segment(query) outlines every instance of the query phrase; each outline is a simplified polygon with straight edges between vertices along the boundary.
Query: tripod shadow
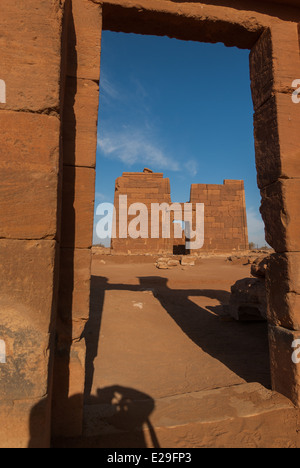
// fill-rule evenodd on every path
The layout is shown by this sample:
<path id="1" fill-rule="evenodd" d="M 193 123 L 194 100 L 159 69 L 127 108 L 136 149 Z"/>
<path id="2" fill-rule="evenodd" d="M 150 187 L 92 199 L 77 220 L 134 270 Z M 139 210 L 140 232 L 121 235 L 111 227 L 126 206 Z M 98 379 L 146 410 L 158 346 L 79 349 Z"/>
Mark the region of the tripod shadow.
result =
<path id="1" fill-rule="evenodd" d="M 146 448 L 150 446 L 154 448 L 160 448 L 156 434 L 150 420 L 151 414 L 155 408 L 155 402 L 150 396 L 134 389 L 116 385 L 97 390 L 97 395 L 90 397 L 89 405 L 85 407 L 84 429 L 82 437 L 57 437 L 52 440 L 52 448 Z M 28 448 L 47 448 L 47 438 L 40 435 L 47 426 L 44 416 L 45 412 L 45 400 L 41 400 L 38 404 L 33 407 L 30 417 L 30 440 Z M 82 400 L 82 394 L 71 396 L 66 402 L 66 413 L 80 407 Z"/>
<path id="2" fill-rule="evenodd" d="M 98 389 L 97 396 L 90 399 L 90 405 L 86 406 L 86 412 L 92 413 L 92 420 L 94 421 L 96 434 L 101 429 L 101 436 L 94 436 L 94 445 L 98 447 L 113 448 L 147 448 L 148 444 L 154 448 L 161 448 L 150 420 L 150 416 L 155 408 L 155 402 L 150 396 L 134 389 L 117 385 L 101 389 Z M 146 430 L 149 436 L 149 442 L 146 441 L 144 430 Z"/>

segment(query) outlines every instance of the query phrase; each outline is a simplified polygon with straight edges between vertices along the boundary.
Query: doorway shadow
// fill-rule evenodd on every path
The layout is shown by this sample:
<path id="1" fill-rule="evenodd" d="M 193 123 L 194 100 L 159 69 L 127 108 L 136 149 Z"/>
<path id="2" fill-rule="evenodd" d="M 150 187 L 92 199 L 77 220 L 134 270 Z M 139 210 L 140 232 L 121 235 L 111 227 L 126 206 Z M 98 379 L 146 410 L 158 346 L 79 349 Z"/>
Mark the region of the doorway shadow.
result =
<path id="1" fill-rule="evenodd" d="M 229 302 L 230 292 L 222 290 L 192 289 L 171 289 L 168 285 L 168 279 L 161 276 L 139 277 L 139 285 L 110 284 L 106 277 L 92 276 L 92 283 L 90 317 L 82 336 L 85 340 L 87 351 L 85 401 L 88 402 L 91 394 L 94 372 L 94 361 L 98 354 L 99 340 L 105 293 L 107 291 L 152 291 L 154 296 L 160 303 L 166 312 L 175 322 L 185 335 L 206 353 L 223 364 L 246 382 L 258 382 L 267 388 L 271 388 L 267 324 L 263 322 L 249 322 L 245 323 L 228 320 L 224 312 L 224 308 Z M 201 298 L 203 304 L 203 298 L 217 300 L 220 305 L 203 307 L 197 304 L 197 298 Z"/>
<path id="2" fill-rule="evenodd" d="M 140 284 L 142 288 L 154 289 L 156 297 L 169 315 L 189 338 L 206 353 L 223 364 L 246 382 L 258 382 L 267 388 L 271 388 L 268 337 L 268 327 L 266 322 L 240 322 L 229 320 L 226 314 L 226 307 L 229 303 L 230 292 L 222 290 L 192 289 L 170 289 L 168 285 L 168 279 L 159 277 L 140 277 Z M 203 307 L 197 304 L 197 299 L 202 297 L 219 301 L 219 305 Z"/>
<path id="3" fill-rule="evenodd" d="M 224 290 L 204 289 L 173 289 L 169 287 L 168 279 L 162 276 L 154 276 L 138 277 L 139 284 L 110 284 L 107 277 L 93 276 L 91 282 L 90 316 L 81 338 L 86 342 L 86 373 L 84 401 L 85 432 L 83 437 L 57 438 L 52 441 L 52 447 L 60 448 L 142 448 L 151 446 L 159 449 L 159 442 L 150 420 L 151 415 L 155 409 L 155 401 L 151 396 L 132 388 L 115 385 L 99 389 L 92 394 L 94 375 L 94 362 L 98 354 L 99 341 L 106 291 L 128 291 L 137 292 L 150 291 L 166 312 L 188 338 L 206 353 L 222 363 L 246 382 L 257 382 L 270 389 L 270 375 L 267 324 L 262 322 L 244 323 L 228 321 L 224 315 L 224 308 L 229 302 L 230 293 Z M 39 418 L 45 403 L 42 401 L 32 409 L 30 426 L 31 436 L 29 447 L 34 448 L 39 445 L 41 422 Z M 70 420 L 82 411 L 83 395 L 74 395 L 65 402 L 65 414 L 71 414 Z M 219 305 L 203 305 L 205 298 L 216 301 Z M 201 299 L 201 305 L 196 303 Z"/>

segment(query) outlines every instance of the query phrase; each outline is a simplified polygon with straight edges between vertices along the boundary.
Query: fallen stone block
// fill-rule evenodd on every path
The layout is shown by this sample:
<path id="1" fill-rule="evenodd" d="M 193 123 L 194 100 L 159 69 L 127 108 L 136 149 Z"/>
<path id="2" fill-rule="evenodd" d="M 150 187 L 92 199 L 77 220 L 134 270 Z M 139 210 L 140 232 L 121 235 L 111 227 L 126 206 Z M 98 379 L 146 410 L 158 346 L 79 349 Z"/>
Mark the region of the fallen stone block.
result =
<path id="1" fill-rule="evenodd" d="M 255 278 L 246 278 L 236 282 L 232 287 L 230 301 L 228 310 L 230 315 L 235 319 L 239 321 L 253 321 L 251 320 L 265 321 L 267 317 L 267 303 L 265 282 L 263 279 Z"/>
<path id="2" fill-rule="evenodd" d="M 251 275 L 257 278 L 265 278 L 267 269 L 268 267 L 269 257 L 266 257 L 262 259 L 261 258 L 257 258 L 251 266 Z"/>
<path id="3" fill-rule="evenodd" d="M 169 269 L 169 265 L 168 267 L 167 263 L 157 263 L 156 266 L 156 268 L 161 269 Z"/>
<path id="4" fill-rule="evenodd" d="M 196 262 L 196 257 L 194 256 L 183 256 L 181 260 L 181 265 L 184 266 L 195 266 Z"/>

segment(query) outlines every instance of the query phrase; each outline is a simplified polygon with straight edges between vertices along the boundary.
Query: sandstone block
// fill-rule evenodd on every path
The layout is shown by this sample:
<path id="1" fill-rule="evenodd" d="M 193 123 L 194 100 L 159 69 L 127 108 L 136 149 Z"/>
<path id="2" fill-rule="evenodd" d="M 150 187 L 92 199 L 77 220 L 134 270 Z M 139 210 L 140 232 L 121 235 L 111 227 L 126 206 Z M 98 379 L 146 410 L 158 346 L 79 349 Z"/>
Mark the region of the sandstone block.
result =
<path id="1" fill-rule="evenodd" d="M 57 272 L 55 263 L 57 251 L 57 245 L 55 241 L 34 241 L 10 240 L 0 239 L 0 256 L 1 260 L 0 267 L 0 297 L 17 310 L 18 306 L 21 305 L 25 307 L 29 316 L 30 321 L 34 324 L 34 329 L 37 329 L 44 333 L 48 334 L 52 315 L 52 310 L 55 293 Z"/>
<path id="2" fill-rule="evenodd" d="M 299 148 L 300 142 L 300 138 L 298 130 L 300 123 L 300 116 L 297 105 L 292 102 L 291 94 L 285 94 L 277 93 L 272 97 L 254 114 L 254 125 L 256 158 L 256 162 L 258 177 L 258 186 L 262 188 L 274 182 L 279 178 L 291 178 L 300 177 Z"/>
<path id="3" fill-rule="evenodd" d="M 272 51 L 272 38 L 270 29 L 266 29 L 253 47 L 250 53 L 250 66 L 251 86 L 252 96 L 254 104 L 254 108 L 257 109 L 270 98 L 274 82 L 272 62 L 273 62 Z"/>
<path id="4" fill-rule="evenodd" d="M 0 111 L 0 126 L 1 130 L 0 135 L 0 168 L 18 170 L 23 172 L 32 171 L 46 173 L 57 173 L 59 169 L 59 151 L 60 129 L 60 120 L 56 117 L 52 116 L 29 113 L 6 111 Z"/>
<path id="5" fill-rule="evenodd" d="M 94 81 L 71 78 L 69 77 L 66 82 L 65 109 L 63 120 L 63 140 L 64 146 L 63 150 L 64 164 L 68 165 L 90 167 L 95 167 L 96 161 L 97 137 L 98 106 L 99 100 L 99 86 Z"/>
<path id="6" fill-rule="evenodd" d="M 26 239 L 55 238 L 57 234 L 57 194 L 58 186 L 60 123 L 58 118 L 44 115 L 37 115 L 28 113 L 0 111 L 0 118 L 0 152 L 2 156 L 0 162 L 1 185 L 0 190 L 0 209 L 2 216 L 2 221 L 0 227 L 0 237 Z"/>
<path id="7" fill-rule="evenodd" d="M 291 94 L 277 93 L 276 98 L 278 129 L 281 166 L 281 177 L 286 178 L 300 178 L 300 161 L 299 163 L 300 155 L 300 137 L 299 132 L 300 118 L 299 107 L 291 100 Z"/>
<path id="8" fill-rule="evenodd" d="M 102 20 L 102 7 L 88 0 L 72 0 L 72 9 L 69 20 L 68 43 L 68 59 L 67 74 L 70 76 L 84 79 L 99 80 L 100 76 L 100 60 L 101 42 Z"/>
<path id="9" fill-rule="evenodd" d="M 273 254 L 270 258 L 266 278 L 266 283 L 268 294 L 268 318 L 270 323 L 289 329 L 296 330 L 300 330 L 300 254 L 296 253 L 287 253 L 285 254 Z"/>
<path id="10" fill-rule="evenodd" d="M 40 0 L 37 4 L 36 0 L 29 0 L 17 6 L 10 0 L 2 0 L 1 7 L 0 30 L 1 30 L 0 45 L 1 53 L 0 62 L 1 78 L 6 84 L 6 104 L 0 104 L 0 109 L 37 111 L 45 110 L 59 112 L 60 100 L 61 54 L 61 36 L 63 5 L 60 0 Z"/>
<path id="11" fill-rule="evenodd" d="M 261 213 L 265 223 L 266 241 L 274 248 L 276 252 L 300 251 L 300 240 L 299 236 L 300 226 L 299 206 L 300 188 L 300 179 L 292 179 L 288 180 L 281 180 L 260 191 L 262 195 Z"/>
<path id="12" fill-rule="evenodd" d="M 1 310 L 0 315 L 1 319 L 0 334 L 1 339 L 5 344 L 5 363 L 0 365 L 0 390 L 1 394 L 0 401 L 7 400 L 39 398 L 47 393 L 48 383 L 47 377 L 48 373 L 48 359 L 49 335 L 40 331 L 38 326 L 30 320 L 31 311 L 30 308 L 19 303 L 15 303 L 9 299 L 0 301 Z"/>
<path id="13" fill-rule="evenodd" d="M 181 261 L 181 265 L 184 266 L 195 266 L 197 258 L 194 256 L 190 256 L 186 255 L 188 256 L 182 256 Z"/>
<path id="14" fill-rule="evenodd" d="M 77 437 L 82 435 L 83 415 L 84 386 L 85 374 L 85 356 L 86 352 L 84 340 L 73 344 L 68 353 L 69 354 L 59 353 L 56 354 L 55 363 L 55 371 L 54 392 L 52 412 L 52 436 L 57 437 Z M 68 374 L 68 382 L 66 382 L 66 370 Z"/>
<path id="15" fill-rule="evenodd" d="M 273 59 L 273 64 L 274 82 L 273 89 L 282 93 L 290 94 L 292 82 L 298 77 L 300 62 L 300 58 L 297 50 L 299 42 L 298 30 L 298 26 L 296 22 L 285 23 L 279 22 L 274 22 L 271 28 Z"/>
<path id="16" fill-rule="evenodd" d="M 59 291 L 58 312 L 61 322 L 66 326 L 57 332 L 62 333 L 68 333 L 70 336 L 63 337 L 66 341 L 79 339 L 83 331 L 85 324 L 89 317 L 90 297 L 91 260 L 92 254 L 91 249 L 61 249 L 60 260 L 60 282 Z M 76 327 L 74 323 L 76 321 Z"/>
<path id="17" fill-rule="evenodd" d="M 164 263 L 158 262 L 156 265 L 157 268 L 160 269 L 168 270 L 169 268 L 168 264 L 166 263 Z"/>
<path id="18" fill-rule="evenodd" d="M 56 241 L 30 241 L 0 240 L 0 295 L 1 299 L 0 310 L 0 338 L 6 343 L 6 364 L 0 365 L 0 400 L 15 400 L 40 398 L 47 394 L 49 385 L 48 375 L 50 375 L 49 364 L 50 353 L 53 352 L 53 341 L 56 307 L 57 276 L 55 271 Z"/>
<path id="19" fill-rule="evenodd" d="M 281 23 L 273 22 L 271 29 L 266 29 L 252 49 L 250 55 L 250 63 L 251 85 L 254 106 L 256 110 L 271 97 L 274 92 L 284 93 L 291 96 L 292 92 L 292 83 L 298 76 L 298 72 L 300 65 L 299 55 L 297 51 L 298 47 L 298 31 L 296 23 Z"/>
<path id="20" fill-rule="evenodd" d="M 37 172 L 33 171 L 25 172 L 21 170 L 8 169 L 0 168 L 1 179 L 0 192 L 0 208 L 1 214 L 0 237 L 4 238 L 21 239 L 41 239 L 45 238 L 52 239 L 56 238 L 57 234 L 57 207 L 58 175 L 54 173 Z"/>
<path id="21" fill-rule="evenodd" d="M 95 187 L 95 170 L 91 168 L 65 166 L 63 173 L 63 190 L 62 213 L 62 231 L 61 235 L 62 243 L 62 247 L 74 248 L 89 248 L 92 246 L 93 226 Z"/>
<path id="22" fill-rule="evenodd" d="M 269 325 L 269 341 L 270 353 L 271 367 L 272 389 L 284 395 L 292 401 L 296 406 L 300 407 L 300 365 L 292 360 L 298 357 L 300 353 L 297 353 L 297 347 L 294 340 L 300 340 L 300 333 L 280 327 Z M 296 351 L 296 355 L 292 354 Z"/>
<path id="23" fill-rule="evenodd" d="M 265 281 L 260 278 L 246 278 L 236 282 L 232 287 L 230 299 L 229 310 L 232 317 L 239 321 L 266 320 L 267 312 L 267 305 Z"/>
<path id="24" fill-rule="evenodd" d="M 263 258 L 259 257 L 252 263 L 251 268 L 251 275 L 257 278 L 264 278 L 266 277 L 266 273 L 269 265 L 269 257 Z"/>
<path id="25" fill-rule="evenodd" d="M 262 188 L 275 181 L 280 177 L 281 169 L 280 151 L 276 107 L 276 98 L 272 97 L 261 107 L 255 112 L 254 117 L 255 152 L 256 156 L 256 162 L 258 186 Z"/>

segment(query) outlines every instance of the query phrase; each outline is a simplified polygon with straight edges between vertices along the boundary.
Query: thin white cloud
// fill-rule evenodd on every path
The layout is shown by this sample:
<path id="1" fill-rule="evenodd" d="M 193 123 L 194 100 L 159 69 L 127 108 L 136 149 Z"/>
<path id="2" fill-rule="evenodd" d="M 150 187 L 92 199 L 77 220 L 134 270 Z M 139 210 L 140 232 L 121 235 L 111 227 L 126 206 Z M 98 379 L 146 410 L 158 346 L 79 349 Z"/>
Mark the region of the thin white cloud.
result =
<path id="1" fill-rule="evenodd" d="M 184 165 L 184 166 L 186 170 L 190 176 L 195 177 L 198 173 L 198 165 L 197 161 L 193 160 L 188 160 Z"/>
<path id="2" fill-rule="evenodd" d="M 191 160 L 184 162 L 180 162 L 168 154 L 160 143 L 157 136 L 159 133 L 159 126 L 158 122 L 154 123 L 156 116 L 152 114 L 150 107 L 147 105 L 149 96 L 146 90 L 140 81 L 135 77 L 131 77 L 131 82 L 133 86 L 128 93 L 121 92 L 120 83 L 118 86 L 104 74 L 102 74 L 100 86 L 103 100 L 111 106 L 118 105 L 119 112 L 122 116 L 130 101 L 130 107 L 135 109 L 134 115 L 128 116 L 129 123 L 118 128 L 114 128 L 112 123 L 105 121 L 101 121 L 100 132 L 98 139 L 98 148 L 104 157 L 114 160 L 120 161 L 129 166 L 137 164 L 146 165 L 156 170 L 169 170 L 175 172 L 179 172 L 183 168 L 186 173 L 192 177 L 196 176 L 198 172 L 198 165 L 195 160 Z"/>
<path id="3" fill-rule="evenodd" d="M 117 99 L 120 97 L 119 92 L 113 83 L 102 73 L 101 75 L 100 86 L 100 95 L 105 98 Z"/>
<path id="4" fill-rule="evenodd" d="M 180 171 L 180 166 L 178 162 L 168 156 L 157 142 L 153 141 L 152 137 L 142 130 L 138 129 L 126 128 L 119 131 L 104 131 L 103 136 L 98 138 L 98 146 L 102 154 L 106 157 L 111 159 L 118 160 L 129 166 L 133 166 L 134 164 L 149 165 L 153 170 L 166 169 L 173 171 Z"/>
<path id="5" fill-rule="evenodd" d="M 125 89 L 123 89 L 120 83 L 117 84 L 105 74 L 104 75 L 102 71 L 100 82 L 100 93 L 102 100 L 108 104 L 112 104 L 114 101 L 123 106 L 134 105 L 138 108 L 139 107 L 142 111 L 146 113 L 150 112 L 150 108 L 146 103 L 148 95 L 145 89 L 141 83 L 135 78 L 131 79 L 132 87 Z"/>
<path id="6" fill-rule="evenodd" d="M 95 195 L 95 200 L 98 201 L 107 201 L 108 199 L 108 198 L 105 194 L 98 192 L 96 192 Z"/>
<path id="7" fill-rule="evenodd" d="M 142 100 L 148 98 L 148 94 L 146 90 L 142 84 L 136 77 L 132 77 L 131 80 L 135 88 L 134 89 L 136 97 Z"/>
<path id="8" fill-rule="evenodd" d="M 257 247 L 257 245 L 260 247 L 267 245 L 265 238 L 264 225 L 263 221 L 260 214 L 257 210 L 252 207 L 251 207 L 247 210 L 248 232 L 249 242 L 254 242 Z"/>

